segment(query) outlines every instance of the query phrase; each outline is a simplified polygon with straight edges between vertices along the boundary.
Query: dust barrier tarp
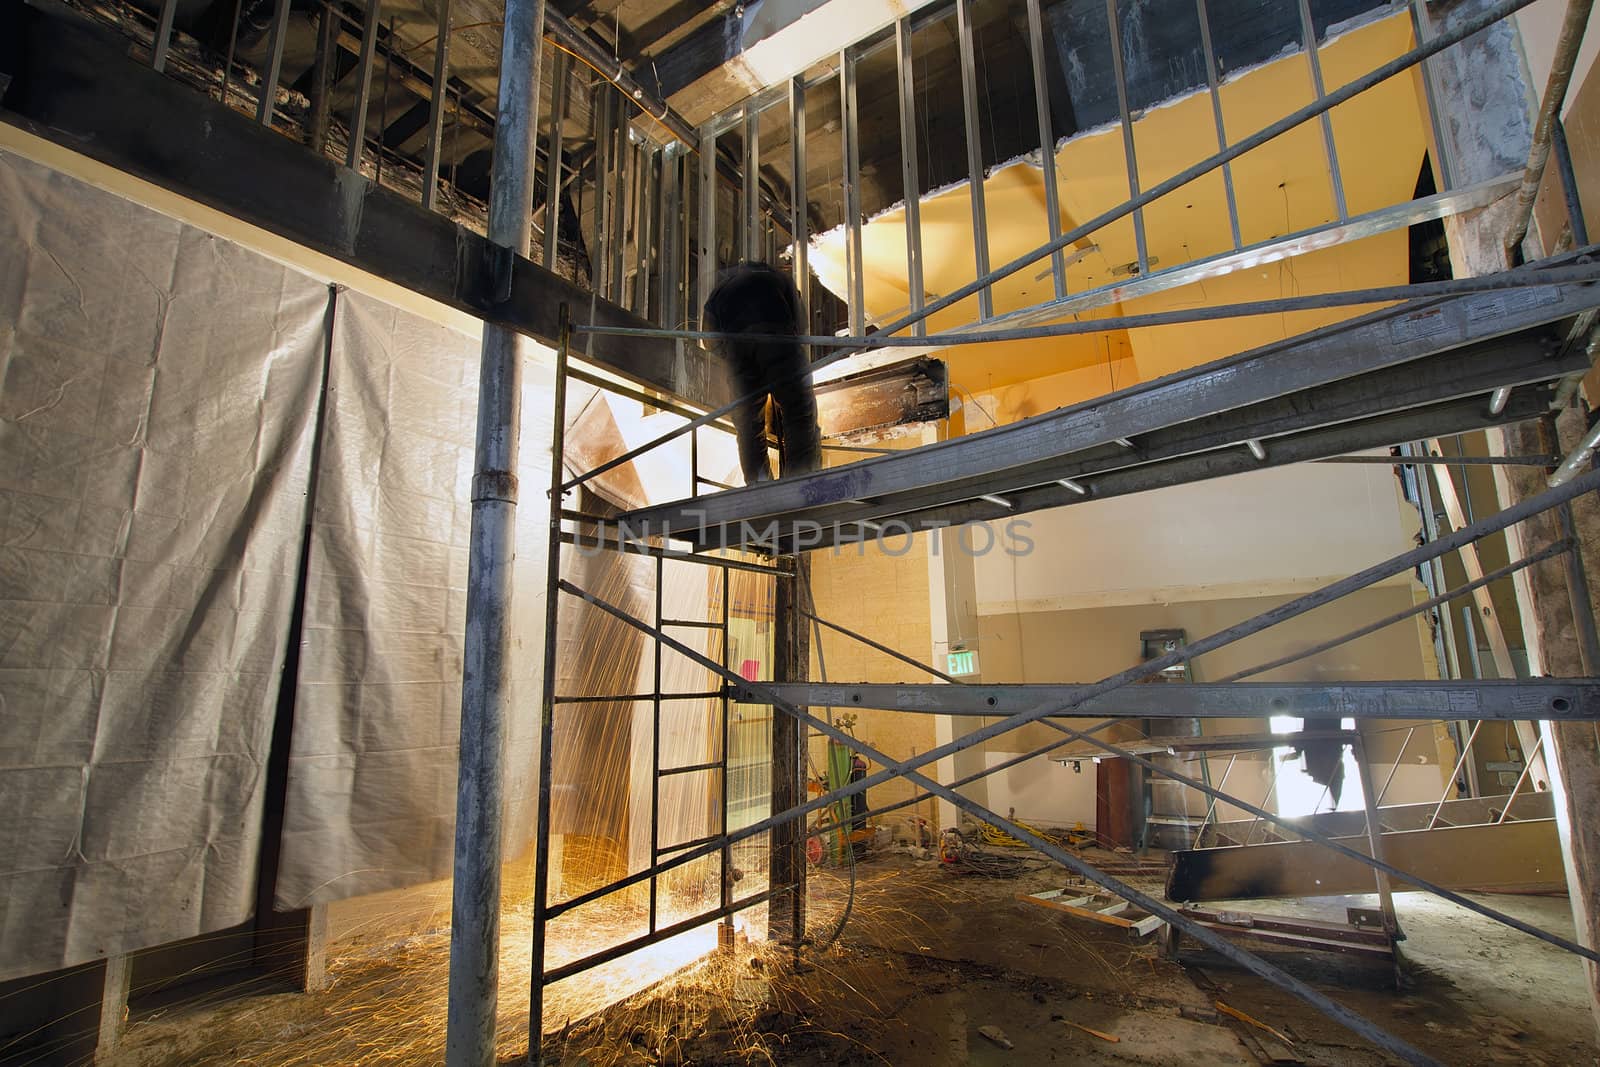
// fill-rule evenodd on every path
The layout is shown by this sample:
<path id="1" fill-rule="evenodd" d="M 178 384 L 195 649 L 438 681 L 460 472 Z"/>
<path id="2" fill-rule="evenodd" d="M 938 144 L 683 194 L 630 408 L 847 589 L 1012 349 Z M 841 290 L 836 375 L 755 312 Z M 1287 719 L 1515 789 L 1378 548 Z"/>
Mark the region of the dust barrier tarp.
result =
<path id="1" fill-rule="evenodd" d="M 35 973 L 235 925 L 253 912 L 266 764 L 303 535 L 306 485 L 330 294 L 326 286 L 237 246 L 7 152 L 0 152 L 0 623 L 0 979 Z"/>
<path id="2" fill-rule="evenodd" d="M 479 348 L 479 340 L 361 295 L 343 292 L 338 301 L 316 504 L 282 862 L 276 890 L 279 907 L 290 908 L 447 877 L 451 866 Z M 513 630 L 513 699 L 507 727 L 505 848 L 508 859 L 532 841 L 536 808 L 538 732 L 544 625 L 550 441 L 554 372 L 553 353 L 525 339 Z"/>

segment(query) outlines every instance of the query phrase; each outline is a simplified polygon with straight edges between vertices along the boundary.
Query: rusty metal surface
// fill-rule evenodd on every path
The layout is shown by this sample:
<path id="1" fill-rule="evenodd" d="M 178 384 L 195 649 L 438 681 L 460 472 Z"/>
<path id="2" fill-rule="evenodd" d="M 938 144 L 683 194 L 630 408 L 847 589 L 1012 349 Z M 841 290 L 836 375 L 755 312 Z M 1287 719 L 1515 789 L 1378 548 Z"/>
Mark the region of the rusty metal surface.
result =
<path id="1" fill-rule="evenodd" d="M 1490 892 L 1558 892 L 1565 886 L 1559 840 L 1553 818 L 1497 825 L 1452 827 L 1383 834 L 1384 857 L 1395 866 L 1450 889 Z M 1366 865 L 1305 840 L 1176 852 L 1166 891 L 1169 900 L 1192 901 L 1369 893 L 1372 875 Z M 1365 854 L 1368 845 L 1364 836 L 1351 836 L 1340 843 Z M 1413 888 L 1396 878 L 1396 890 Z"/>

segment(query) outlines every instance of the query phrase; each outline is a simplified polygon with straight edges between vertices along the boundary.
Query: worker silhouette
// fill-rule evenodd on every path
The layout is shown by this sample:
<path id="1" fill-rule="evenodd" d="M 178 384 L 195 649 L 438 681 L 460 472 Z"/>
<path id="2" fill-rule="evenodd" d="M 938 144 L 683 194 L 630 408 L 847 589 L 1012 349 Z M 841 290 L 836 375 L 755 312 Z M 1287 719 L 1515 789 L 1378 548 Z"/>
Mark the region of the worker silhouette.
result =
<path id="1" fill-rule="evenodd" d="M 741 464 L 746 485 L 772 479 L 766 436 L 769 408 L 778 443 L 780 478 L 818 470 L 820 458 L 820 432 L 805 352 L 798 341 L 746 341 L 735 338 L 713 339 L 707 346 L 726 362 L 737 397 L 751 397 L 733 411 Z M 800 296 L 789 276 L 761 262 L 744 262 L 727 271 L 706 302 L 702 317 L 703 330 L 739 334 L 772 334 L 797 337 L 803 332 Z"/>

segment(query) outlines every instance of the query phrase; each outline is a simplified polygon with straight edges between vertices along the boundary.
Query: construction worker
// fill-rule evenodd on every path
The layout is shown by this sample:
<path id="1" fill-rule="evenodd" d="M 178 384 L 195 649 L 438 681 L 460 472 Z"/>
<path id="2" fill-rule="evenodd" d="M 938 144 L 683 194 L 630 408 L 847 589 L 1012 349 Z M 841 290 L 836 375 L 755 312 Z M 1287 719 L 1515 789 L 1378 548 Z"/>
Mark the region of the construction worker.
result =
<path id="1" fill-rule="evenodd" d="M 820 432 L 805 352 L 798 341 L 742 341 L 736 338 L 720 338 L 705 345 L 726 362 L 737 397 L 751 397 L 732 412 L 746 485 L 773 479 L 767 452 L 768 406 L 779 447 L 779 477 L 812 472 L 820 466 Z M 729 269 L 705 303 L 701 329 L 711 332 L 798 336 L 803 332 L 800 296 L 789 276 L 764 263 L 746 262 Z"/>

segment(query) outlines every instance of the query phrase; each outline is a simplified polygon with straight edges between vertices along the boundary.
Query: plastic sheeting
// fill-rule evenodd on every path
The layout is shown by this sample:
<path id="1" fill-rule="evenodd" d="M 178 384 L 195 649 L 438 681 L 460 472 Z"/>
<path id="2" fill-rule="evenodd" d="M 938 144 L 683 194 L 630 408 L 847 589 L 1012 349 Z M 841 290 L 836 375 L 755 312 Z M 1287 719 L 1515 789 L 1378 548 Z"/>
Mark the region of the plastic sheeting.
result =
<path id="1" fill-rule="evenodd" d="M 267 755 L 303 537 L 306 481 L 326 336 L 327 287 L 253 253 L 9 153 L 0 154 L 0 397 L 0 849 L 0 979 L 40 972 L 238 924 L 253 912 Z"/>
<path id="2" fill-rule="evenodd" d="M 479 340 L 357 294 L 341 293 L 336 314 L 327 411 L 317 486 L 305 625 L 281 866 L 276 889 L 279 908 L 291 908 L 446 877 L 451 867 Z M 533 840 L 544 622 L 553 353 L 525 340 L 513 631 L 513 709 L 507 725 L 505 854 L 510 857 Z"/>

